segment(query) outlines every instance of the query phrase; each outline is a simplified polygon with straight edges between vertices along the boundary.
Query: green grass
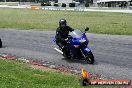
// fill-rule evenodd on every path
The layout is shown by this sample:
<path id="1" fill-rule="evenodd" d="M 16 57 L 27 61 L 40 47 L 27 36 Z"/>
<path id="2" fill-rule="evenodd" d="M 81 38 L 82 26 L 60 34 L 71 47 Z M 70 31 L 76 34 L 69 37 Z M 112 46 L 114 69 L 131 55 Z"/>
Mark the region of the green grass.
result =
<path id="1" fill-rule="evenodd" d="M 62 74 L 59 73 L 47 72 L 44 71 L 44 72 L 38 70 L 34 70 L 26 66 L 23 65 L 27 65 L 26 64 L 9 61 L 6 61 L 0 60 L 0 88 L 53 88 L 51 87 L 56 88 L 62 88 L 69 87 L 69 88 L 73 86 L 76 87 L 78 87 L 79 86 L 78 81 L 74 76 L 66 76 Z"/>
<path id="2" fill-rule="evenodd" d="M 74 28 L 83 30 L 84 28 L 88 26 L 90 28 L 90 32 L 95 33 L 111 34 L 128 35 L 132 35 L 132 16 L 131 14 L 123 13 L 112 13 L 94 12 L 74 12 L 70 11 L 66 12 L 67 11 L 52 11 L 38 10 L 22 9 L 0 9 L 0 18 L 1 16 L 0 23 L 0 28 L 11 28 L 31 30 L 31 29 L 44 30 L 54 30 L 58 27 L 58 23 L 59 19 L 64 18 L 67 20 L 69 25 Z"/>
<path id="3" fill-rule="evenodd" d="M 77 78 L 77 77 L 74 76 L 69 74 L 66 75 L 66 74 L 52 72 L 50 71 L 45 71 L 35 70 L 29 67 L 30 66 L 26 64 L 13 61 L 1 60 L 0 61 L 0 88 L 82 88 L 82 86 L 80 86 L 79 82 Z M 91 86 L 86 87 L 89 88 L 122 88 L 118 86 L 115 87 L 113 86 L 95 86 L 97 87 Z"/>

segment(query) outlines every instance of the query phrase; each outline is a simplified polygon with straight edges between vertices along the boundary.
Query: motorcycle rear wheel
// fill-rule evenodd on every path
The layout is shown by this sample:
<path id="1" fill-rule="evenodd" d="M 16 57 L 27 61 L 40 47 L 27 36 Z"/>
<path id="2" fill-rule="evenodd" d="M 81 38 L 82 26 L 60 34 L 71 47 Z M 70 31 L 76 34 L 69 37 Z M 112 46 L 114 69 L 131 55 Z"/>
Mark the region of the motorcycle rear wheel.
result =
<path id="1" fill-rule="evenodd" d="M 0 48 L 2 48 L 2 42 L 0 38 Z"/>

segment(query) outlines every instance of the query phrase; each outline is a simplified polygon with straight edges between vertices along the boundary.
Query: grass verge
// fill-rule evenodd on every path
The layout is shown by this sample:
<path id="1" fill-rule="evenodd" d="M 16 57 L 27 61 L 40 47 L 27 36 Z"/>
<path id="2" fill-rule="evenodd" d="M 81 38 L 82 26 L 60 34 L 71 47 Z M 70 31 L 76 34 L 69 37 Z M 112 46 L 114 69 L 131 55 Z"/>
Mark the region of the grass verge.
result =
<path id="1" fill-rule="evenodd" d="M 90 27 L 90 32 L 95 33 L 111 34 L 128 35 L 132 35 L 132 16 L 131 14 L 123 13 L 112 13 L 94 12 L 82 12 L 64 11 L 51 11 L 39 10 L 21 9 L 4 9 L 0 8 L 0 17 L 1 15 L 0 24 L 0 28 L 8 28 L 25 29 L 29 29 L 46 30 L 54 30 L 58 27 L 58 23 L 59 19 L 64 18 L 67 20 L 69 25 L 74 28 L 83 30 L 86 26 Z"/>
<path id="2" fill-rule="evenodd" d="M 66 75 L 58 73 L 47 71 L 45 71 L 35 70 L 29 67 L 28 66 L 28 65 L 23 63 L 19 63 L 14 61 L 0 60 L 0 88 L 65 88 L 67 87 L 72 88 L 70 87 L 75 87 L 77 88 L 79 86 L 78 81 L 75 76 L 69 75 L 66 76 Z"/>
<path id="3" fill-rule="evenodd" d="M 37 70 L 32 68 L 27 64 L 14 61 L 2 60 L 0 58 L 0 88 L 82 88 L 82 86 L 80 86 L 78 79 L 76 76 L 68 74 L 64 74 L 57 72 L 53 71 L 41 70 Z M 87 88 L 120 88 L 122 87 L 116 86 L 87 86 Z"/>

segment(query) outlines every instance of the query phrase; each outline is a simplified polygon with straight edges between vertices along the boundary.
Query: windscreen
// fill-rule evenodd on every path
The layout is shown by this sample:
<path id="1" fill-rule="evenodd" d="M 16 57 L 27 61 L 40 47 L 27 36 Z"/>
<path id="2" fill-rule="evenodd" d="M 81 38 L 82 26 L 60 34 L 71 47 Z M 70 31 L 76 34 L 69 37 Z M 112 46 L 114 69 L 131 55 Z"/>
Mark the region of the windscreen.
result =
<path id="1" fill-rule="evenodd" d="M 74 38 L 81 38 L 82 36 L 82 32 L 79 30 L 75 30 L 69 33 L 69 35 L 70 35 Z"/>

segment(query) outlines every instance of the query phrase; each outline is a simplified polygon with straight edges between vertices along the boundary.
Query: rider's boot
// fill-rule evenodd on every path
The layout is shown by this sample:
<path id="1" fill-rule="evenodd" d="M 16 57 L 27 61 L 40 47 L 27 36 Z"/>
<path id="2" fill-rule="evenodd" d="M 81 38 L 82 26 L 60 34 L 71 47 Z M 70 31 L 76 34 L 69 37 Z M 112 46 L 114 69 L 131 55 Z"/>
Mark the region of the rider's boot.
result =
<path id="1" fill-rule="evenodd" d="M 63 56 L 70 59 L 70 55 L 67 48 L 65 47 L 62 48 Z"/>

